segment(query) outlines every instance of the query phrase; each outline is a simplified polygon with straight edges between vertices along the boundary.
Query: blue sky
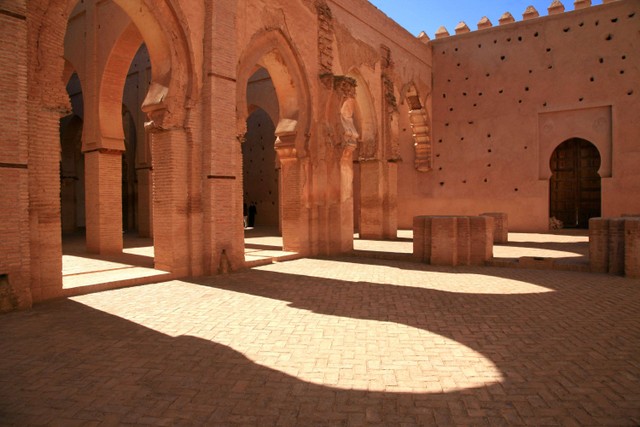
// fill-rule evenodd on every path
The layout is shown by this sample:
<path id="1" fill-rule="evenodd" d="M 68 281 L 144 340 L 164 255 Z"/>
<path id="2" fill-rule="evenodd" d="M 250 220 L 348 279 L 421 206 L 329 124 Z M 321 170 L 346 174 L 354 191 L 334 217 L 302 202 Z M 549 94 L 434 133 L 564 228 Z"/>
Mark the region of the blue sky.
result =
<path id="1" fill-rule="evenodd" d="M 446 27 L 450 34 L 454 34 L 456 25 L 461 21 L 465 21 L 471 30 L 476 30 L 478 21 L 484 16 L 488 17 L 494 26 L 498 26 L 498 19 L 504 12 L 509 11 L 517 21 L 522 20 L 522 14 L 529 5 L 534 6 L 543 17 L 547 15 L 547 9 L 553 0 L 402 0 L 370 0 L 371 3 L 405 28 L 415 36 L 424 30 L 433 40 L 435 31 L 442 25 Z M 565 7 L 565 11 L 570 11 L 574 9 L 573 0 L 561 0 Z M 593 5 L 602 4 L 602 0 L 592 0 Z"/>

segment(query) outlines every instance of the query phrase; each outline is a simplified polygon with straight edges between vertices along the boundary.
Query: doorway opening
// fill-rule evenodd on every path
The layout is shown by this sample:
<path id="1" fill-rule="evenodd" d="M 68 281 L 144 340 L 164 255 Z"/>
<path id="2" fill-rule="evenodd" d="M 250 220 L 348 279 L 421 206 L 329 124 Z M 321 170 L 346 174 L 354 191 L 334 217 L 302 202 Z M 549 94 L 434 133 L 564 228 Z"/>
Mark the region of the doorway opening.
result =
<path id="1" fill-rule="evenodd" d="M 549 203 L 549 216 L 562 222 L 564 228 L 588 229 L 589 218 L 601 216 L 601 179 L 598 173 L 601 163 L 601 159 L 598 149 L 589 141 L 578 138 L 572 138 L 559 145 L 552 154 L 550 164 L 552 175 L 550 180 Z"/>
<path id="2" fill-rule="evenodd" d="M 283 251 L 283 241 L 281 224 L 280 181 L 280 165 L 274 145 L 276 141 L 276 126 L 279 116 L 279 107 L 275 86 L 267 69 L 259 66 L 247 83 L 247 104 L 250 112 L 246 122 L 246 132 L 242 147 L 243 179 L 243 213 L 245 225 L 245 263 L 252 266 L 270 262 L 275 258 L 279 259 L 291 257 L 296 254 Z"/>
<path id="3" fill-rule="evenodd" d="M 72 114 L 62 119 L 60 125 L 61 165 L 62 274 L 63 294 L 67 296 L 89 292 L 96 285 L 103 289 L 158 280 L 159 276 L 169 276 L 168 272 L 154 269 L 154 251 L 151 203 L 152 198 L 151 153 L 144 125 L 146 115 L 141 110 L 151 79 L 151 64 L 149 53 L 136 28 L 131 23 L 111 48 L 105 70 L 96 70 L 98 77 L 81 74 L 87 70 L 85 57 L 76 40 L 83 38 L 86 16 L 84 3 L 78 3 L 68 20 L 65 44 L 65 56 L 70 67 L 80 71 L 72 74 L 66 89 L 72 104 Z M 122 240 L 107 250 L 97 249 L 90 244 L 88 225 L 90 219 L 101 228 L 106 226 L 114 230 L 109 236 Z M 108 148 L 93 149 L 91 145 L 101 138 L 121 139 L 122 149 L 115 144 Z M 101 169 L 104 161 L 114 166 L 110 174 L 96 172 L 97 164 Z M 96 196 L 97 191 L 115 195 L 108 204 Z M 92 83 L 100 82 L 97 88 L 80 84 L 83 78 Z M 91 163 L 94 170 L 90 170 L 88 155 L 100 161 Z M 112 115 L 105 123 L 100 122 L 105 112 Z M 116 5 L 108 5 L 114 11 L 125 15 Z M 103 211 L 113 211 L 113 215 L 101 216 Z M 88 98 L 98 90 L 98 99 Z M 114 205 L 120 205 L 118 210 L 113 210 Z"/>

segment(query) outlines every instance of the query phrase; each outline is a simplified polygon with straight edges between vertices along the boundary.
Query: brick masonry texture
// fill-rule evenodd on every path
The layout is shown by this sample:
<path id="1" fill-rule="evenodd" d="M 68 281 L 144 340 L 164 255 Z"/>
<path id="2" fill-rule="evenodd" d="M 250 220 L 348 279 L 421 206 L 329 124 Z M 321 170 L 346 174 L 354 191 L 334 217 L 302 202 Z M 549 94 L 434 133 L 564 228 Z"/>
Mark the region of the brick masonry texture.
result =
<path id="1" fill-rule="evenodd" d="M 640 282 L 607 275 L 468 267 L 450 268 L 399 262 L 349 258 L 317 260 L 304 259 L 196 281 L 174 281 L 101 293 L 43 304 L 30 311 L 5 314 L 0 323 L 0 390 L 0 418 L 5 425 L 64 425 L 175 424 L 226 425 L 602 425 L 631 426 L 640 424 L 640 353 L 636 350 L 640 333 Z"/>
<path id="2" fill-rule="evenodd" d="M 89 250 L 104 255 L 121 251 L 121 214 L 125 212 L 131 225 L 133 195 L 140 195 L 140 233 L 154 236 L 155 266 L 181 277 L 216 274 L 224 258 L 232 271 L 245 267 L 242 219 L 243 180 L 241 142 L 247 130 L 246 117 L 262 98 L 249 90 L 251 75 L 260 70 L 272 93 L 279 179 L 269 190 L 278 198 L 284 249 L 306 256 L 331 256 L 352 251 L 354 230 L 369 238 L 396 238 L 398 226 L 409 230 L 416 215 L 475 215 L 480 212 L 505 212 L 514 231 L 546 231 L 549 217 L 549 158 L 560 143 L 578 136 L 591 140 L 601 159 L 599 204 L 604 217 L 639 211 L 638 184 L 635 107 L 638 95 L 638 0 L 622 0 L 591 7 L 584 2 L 575 3 L 576 10 L 429 41 L 412 36 L 367 2 L 348 0 L 307 1 L 269 0 L 256 8 L 251 1 L 125 0 L 11 0 L 0 3 L 0 164 L 2 206 L 16 206 L 1 213 L 0 267 L 22 307 L 62 296 L 61 257 L 62 212 L 81 213 Z M 60 118 L 82 121 L 82 155 L 88 166 L 76 190 L 82 195 L 76 205 L 61 203 Z M 474 246 L 474 222 L 455 229 L 436 223 L 432 242 L 439 250 L 428 255 L 439 263 L 477 263 L 490 253 L 485 245 Z M 131 118 L 143 164 L 127 167 L 127 185 L 121 187 L 122 101 Z M 138 66 L 137 90 L 124 90 L 128 65 L 143 40 L 147 57 Z M 446 231 L 472 235 L 471 241 L 457 240 L 451 253 L 440 252 Z M 333 88 L 332 81 L 357 81 L 347 100 Z M 614 272 L 624 270 L 621 248 L 606 268 Z M 71 77 L 75 88 L 70 95 L 64 88 Z M 82 117 L 77 109 L 79 97 L 83 99 Z"/>

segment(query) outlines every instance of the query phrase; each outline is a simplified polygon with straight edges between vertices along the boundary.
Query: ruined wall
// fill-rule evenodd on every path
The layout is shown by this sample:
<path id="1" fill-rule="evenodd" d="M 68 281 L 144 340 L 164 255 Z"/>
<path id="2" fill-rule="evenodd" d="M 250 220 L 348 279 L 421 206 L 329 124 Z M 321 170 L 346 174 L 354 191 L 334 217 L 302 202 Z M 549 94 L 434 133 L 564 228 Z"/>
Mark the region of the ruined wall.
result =
<path id="1" fill-rule="evenodd" d="M 487 210 L 508 212 L 511 230 L 547 230 L 549 208 L 549 160 L 554 149 L 565 140 L 574 137 L 584 138 L 595 144 L 601 155 L 602 199 L 603 215 L 612 216 L 640 209 L 640 198 L 627 196 L 640 192 L 640 178 L 636 166 L 640 158 L 638 140 L 640 125 L 636 119 L 640 91 L 639 48 L 640 1 L 627 0 L 526 20 L 430 41 L 433 52 L 433 125 L 434 167 L 432 173 L 405 173 L 399 196 L 402 227 L 410 227 L 412 216 L 419 214 L 476 214 Z"/>
<path id="2" fill-rule="evenodd" d="M 417 87 L 424 104 L 430 91 L 430 61 L 428 48 L 368 3 L 348 1 L 264 1 L 260 2 L 239 2 L 239 12 L 245 18 L 238 21 L 238 51 L 242 58 L 251 58 L 269 71 L 273 79 L 280 105 L 279 117 L 275 120 L 280 152 L 294 155 L 280 173 L 295 179 L 280 181 L 285 193 L 280 196 L 290 201 L 281 205 L 283 214 L 299 225 L 283 229 L 286 247 L 288 230 L 295 235 L 300 248 L 305 247 L 312 253 L 332 253 L 350 250 L 354 224 L 364 225 L 369 237 L 395 237 L 397 220 L 395 195 L 397 191 L 397 165 L 399 161 L 398 110 L 406 85 Z M 245 98 L 239 96 L 239 128 L 242 132 Z M 244 72 L 255 64 L 241 64 L 240 75 Z M 246 80 L 240 76 L 238 86 L 244 85 Z"/>

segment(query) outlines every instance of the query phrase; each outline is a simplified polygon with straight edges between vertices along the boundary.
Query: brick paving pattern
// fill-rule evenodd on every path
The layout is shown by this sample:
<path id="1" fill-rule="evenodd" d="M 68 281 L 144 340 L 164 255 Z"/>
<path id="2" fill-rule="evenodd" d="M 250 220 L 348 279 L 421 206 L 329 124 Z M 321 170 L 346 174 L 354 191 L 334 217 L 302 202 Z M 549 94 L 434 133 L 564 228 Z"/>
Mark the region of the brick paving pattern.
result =
<path id="1" fill-rule="evenodd" d="M 407 262 L 360 258 L 302 259 L 194 281 L 172 281 L 80 296 L 40 305 L 29 311 L 11 313 L 0 317 L 0 425 L 279 425 L 283 426 L 432 425 L 600 425 L 631 426 L 640 424 L 640 281 L 586 273 L 488 268 L 439 268 Z"/>

